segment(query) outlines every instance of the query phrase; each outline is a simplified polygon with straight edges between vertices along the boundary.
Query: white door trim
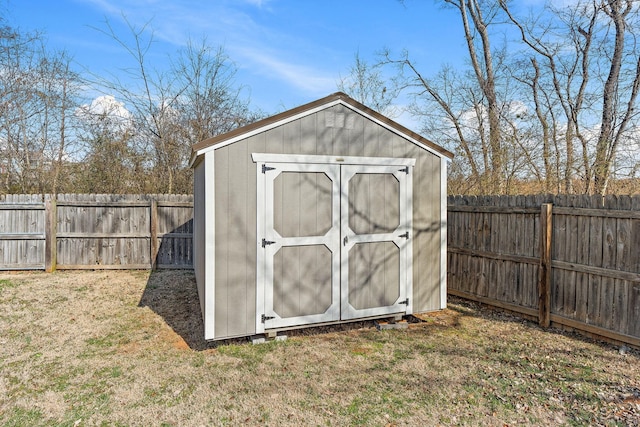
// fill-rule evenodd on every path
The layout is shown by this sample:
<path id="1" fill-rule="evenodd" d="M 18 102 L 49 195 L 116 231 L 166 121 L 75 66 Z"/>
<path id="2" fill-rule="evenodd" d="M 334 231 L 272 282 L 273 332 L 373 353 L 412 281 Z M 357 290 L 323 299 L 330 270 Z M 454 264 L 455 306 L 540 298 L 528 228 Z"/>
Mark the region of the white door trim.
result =
<path id="1" fill-rule="evenodd" d="M 266 330 L 293 326 L 399 313 L 412 314 L 413 293 L 412 254 L 413 239 L 412 232 L 412 188 L 414 159 L 373 157 L 298 155 L 261 153 L 251 153 L 257 169 L 257 215 L 256 334 L 262 333 Z M 316 245 L 322 244 L 328 247 L 332 254 L 332 304 L 325 313 L 287 318 L 280 318 L 273 310 L 273 259 L 278 250 L 284 246 Z M 281 237 L 274 228 L 274 181 L 281 172 L 323 172 L 332 180 L 332 228 L 323 236 L 295 237 Z M 391 241 L 400 249 L 400 295 L 392 306 L 357 310 L 348 303 L 348 252 L 356 243 Z M 348 226 L 348 181 L 357 173 L 392 173 L 400 183 L 400 224 L 393 233 L 370 234 L 355 234 Z M 261 319 L 263 315 L 273 318 L 266 323 Z M 262 239 L 273 243 L 263 247 Z M 410 238 L 400 237 L 406 232 Z M 348 237 L 348 243 L 343 243 L 344 237 Z M 399 304 L 408 299 L 408 304 Z"/>
<path id="2" fill-rule="evenodd" d="M 305 155 L 282 154 L 264 153 L 252 153 L 252 158 L 254 162 L 273 163 L 289 163 L 312 164 L 340 164 L 363 165 L 392 165 L 413 167 L 417 159 L 411 158 L 366 157 L 350 156 Z"/>

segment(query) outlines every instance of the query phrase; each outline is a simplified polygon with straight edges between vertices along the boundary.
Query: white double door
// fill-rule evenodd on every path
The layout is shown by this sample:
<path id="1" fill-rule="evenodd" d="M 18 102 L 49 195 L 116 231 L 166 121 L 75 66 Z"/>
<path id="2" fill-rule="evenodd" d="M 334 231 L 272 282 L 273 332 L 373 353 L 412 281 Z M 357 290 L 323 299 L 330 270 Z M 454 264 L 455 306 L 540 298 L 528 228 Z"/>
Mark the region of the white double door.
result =
<path id="1" fill-rule="evenodd" d="M 265 154 L 253 154 L 258 167 L 257 244 L 257 334 L 269 329 L 411 312 L 412 272 L 412 224 L 411 187 L 414 159 L 366 158 L 343 158 L 341 164 L 322 156 L 285 156 Z"/>

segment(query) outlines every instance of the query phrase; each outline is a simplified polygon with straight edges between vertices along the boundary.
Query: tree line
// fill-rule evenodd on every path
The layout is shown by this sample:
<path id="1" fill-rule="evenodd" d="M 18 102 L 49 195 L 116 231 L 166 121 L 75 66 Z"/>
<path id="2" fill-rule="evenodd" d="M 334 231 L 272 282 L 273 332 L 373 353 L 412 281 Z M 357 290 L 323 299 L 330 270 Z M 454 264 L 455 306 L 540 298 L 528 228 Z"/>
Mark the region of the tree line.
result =
<path id="1" fill-rule="evenodd" d="M 436 0 L 442 7 L 455 14 L 463 31 L 463 40 L 432 41 L 436 43 L 464 43 L 467 65 L 455 68 L 445 64 L 434 76 L 424 73 L 409 52 L 382 51 L 378 62 L 368 63 L 357 55 L 348 77 L 342 80 L 341 87 L 358 97 L 382 108 L 390 108 L 400 94 L 410 98 L 409 112 L 421 123 L 421 133 L 457 154 L 450 171 L 450 189 L 456 194 L 506 194 L 543 192 L 573 194 L 640 193 L 640 133 L 637 106 L 640 87 L 639 3 L 633 0 L 579 0 L 568 2 L 550 2 L 533 13 L 522 6 L 521 2 L 502 0 Z"/>
<path id="2" fill-rule="evenodd" d="M 637 99 L 640 89 L 639 4 L 632 0 L 578 0 L 546 5 L 533 14 L 518 3 L 505 0 L 434 0 L 456 16 L 463 34 L 460 40 L 424 41 L 430 43 L 462 43 L 465 47 L 465 66 L 443 65 L 436 74 L 426 74 L 408 51 L 382 50 L 377 60 L 367 63 L 358 53 L 348 75 L 336 85 L 357 100 L 393 118 L 400 114 L 410 114 L 419 125 L 419 132 L 456 154 L 449 172 L 450 192 L 461 194 L 561 193 L 594 194 L 640 192 L 640 135 Z M 195 40 L 171 55 L 169 66 L 160 72 L 150 65 L 154 37 L 150 28 L 129 26 L 129 35 L 117 34 L 107 22 L 100 30 L 130 56 L 134 66 L 123 71 L 127 81 L 111 76 L 93 76 L 78 72 L 68 52 L 48 50 L 43 34 L 17 30 L 0 18 L 0 193 L 191 193 L 193 175 L 188 165 L 191 144 L 262 118 L 265 114 L 252 107 L 245 88 L 235 80 L 236 67 L 222 47 Z M 408 100 L 408 108 L 400 109 L 401 100 Z"/>
<path id="3" fill-rule="evenodd" d="M 162 71 L 155 70 L 148 60 L 154 40 L 148 29 L 129 26 L 130 33 L 124 37 L 116 33 L 108 23 L 101 30 L 129 54 L 135 66 L 124 70 L 127 80 L 92 76 L 75 71 L 73 59 L 67 52 L 47 49 L 44 34 L 21 32 L 4 22 L 0 33 L 0 193 L 192 193 L 192 172 L 188 165 L 191 144 L 256 120 L 262 114 L 251 107 L 242 87 L 235 82 L 236 67 L 221 47 L 211 45 L 205 40 L 190 43 L 172 55 L 170 67 Z"/>

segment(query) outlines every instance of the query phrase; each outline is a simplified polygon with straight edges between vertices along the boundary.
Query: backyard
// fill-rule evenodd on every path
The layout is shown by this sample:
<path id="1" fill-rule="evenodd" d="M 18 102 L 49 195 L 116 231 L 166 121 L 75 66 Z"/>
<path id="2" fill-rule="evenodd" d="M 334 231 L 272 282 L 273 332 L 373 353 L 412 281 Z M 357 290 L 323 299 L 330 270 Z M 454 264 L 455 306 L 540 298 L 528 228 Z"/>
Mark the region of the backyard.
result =
<path id="1" fill-rule="evenodd" d="M 287 340 L 254 345 L 244 339 L 214 344 L 204 342 L 194 277 L 191 271 L 167 270 L 155 272 L 136 271 L 0 273 L 0 426 L 42 425 L 155 425 L 159 426 L 208 425 L 496 425 L 640 425 L 640 351 L 598 342 L 557 330 L 543 331 L 534 323 L 458 299 L 450 299 L 448 310 L 415 318 L 406 330 L 377 330 L 371 322 L 290 332 Z"/>

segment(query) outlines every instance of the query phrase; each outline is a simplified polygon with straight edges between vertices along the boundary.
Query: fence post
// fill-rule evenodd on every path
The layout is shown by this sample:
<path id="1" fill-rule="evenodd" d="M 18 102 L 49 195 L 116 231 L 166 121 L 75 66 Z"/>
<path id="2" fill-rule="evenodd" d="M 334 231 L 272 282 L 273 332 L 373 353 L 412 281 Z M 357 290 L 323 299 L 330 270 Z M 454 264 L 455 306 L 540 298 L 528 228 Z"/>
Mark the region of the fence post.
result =
<path id="1" fill-rule="evenodd" d="M 153 198 L 150 204 L 150 253 L 151 269 L 153 270 L 157 269 L 158 240 L 157 238 L 158 234 L 157 230 L 158 222 L 158 206 L 157 199 Z"/>
<path id="2" fill-rule="evenodd" d="M 551 275 L 552 270 L 551 263 L 552 233 L 552 204 L 541 204 L 540 223 L 540 259 L 538 292 L 539 296 L 539 325 L 545 328 L 549 327 L 550 323 Z"/>
<path id="3" fill-rule="evenodd" d="M 50 273 L 56 271 L 57 259 L 57 206 L 55 196 L 51 196 L 45 200 L 45 271 Z"/>

